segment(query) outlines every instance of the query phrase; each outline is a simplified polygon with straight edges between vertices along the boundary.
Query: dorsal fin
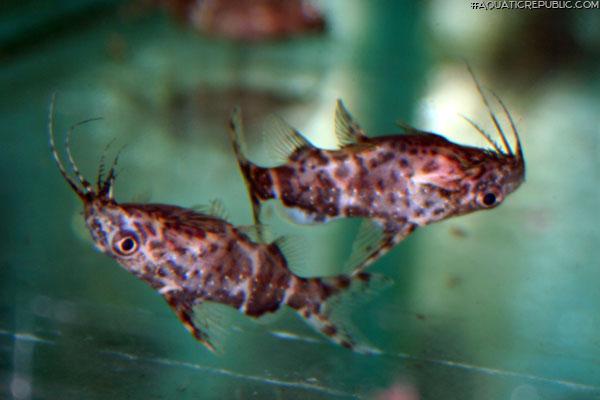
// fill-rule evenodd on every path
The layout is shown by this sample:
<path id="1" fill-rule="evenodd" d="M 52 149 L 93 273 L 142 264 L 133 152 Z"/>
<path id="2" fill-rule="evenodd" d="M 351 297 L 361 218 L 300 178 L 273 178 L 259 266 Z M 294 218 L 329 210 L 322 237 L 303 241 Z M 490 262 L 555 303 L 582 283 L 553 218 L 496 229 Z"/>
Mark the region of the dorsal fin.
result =
<path id="1" fill-rule="evenodd" d="M 403 120 L 399 119 L 395 121 L 395 124 L 405 132 L 403 133 L 410 134 L 426 134 L 429 132 L 422 131 L 414 127 L 408 123 Z"/>
<path id="2" fill-rule="evenodd" d="M 335 132 L 339 147 L 342 147 L 356 143 L 367 138 L 363 130 L 357 122 L 353 119 L 351 115 L 345 107 L 341 99 L 338 99 L 335 114 Z"/>
<path id="3" fill-rule="evenodd" d="M 288 124 L 285 120 L 277 116 L 271 116 L 267 124 L 267 128 L 263 131 L 263 138 L 267 148 L 269 150 L 274 154 L 275 160 L 282 163 L 287 162 L 291 154 L 292 154 L 297 150 L 304 147 L 312 147 L 312 144 L 295 129 Z"/>
<path id="4" fill-rule="evenodd" d="M 284 256 L 286 260 L 288 267 L 294 274 L 303 277 L 305 277 L 311 273 L 307 268 L 305 246 L 301 237 L 293 236 L 280 236 L 273 241 L 272 244 L 276 245 Z"/>
<path id="5" fill-rule="evenodd" d="M 197 211 L 203 214 L 218 218 L 224 220 L 228 220 L 228 214 L 222 200 L 215 198 L 216 199 L 211 199 L 208 205 L 197 205 L 190 208 Z"/>

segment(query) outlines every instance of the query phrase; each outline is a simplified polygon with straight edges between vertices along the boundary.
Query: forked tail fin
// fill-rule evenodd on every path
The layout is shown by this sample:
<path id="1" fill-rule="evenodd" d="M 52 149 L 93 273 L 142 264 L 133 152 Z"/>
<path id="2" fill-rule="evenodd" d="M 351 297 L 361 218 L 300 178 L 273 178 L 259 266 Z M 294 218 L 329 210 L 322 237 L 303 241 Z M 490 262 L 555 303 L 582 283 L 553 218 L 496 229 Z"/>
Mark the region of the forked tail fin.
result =
<path id="1" fill-rule="evenodd" d="M 300 316 L 304 318 L 308 324 L 338 344 L 359 353 L 368 354 L 381 354 L 380 350 L 368 343 L 350 321 L 350 314 L 354 304 L 362 302 L 391 283 L 391 279 L 375 274 L 361 273 L 350 277 L 345 275 L 327 278 L 302 279 L 296 288 L 297 298 L 293 292 L 288 298 L 288 305 L 296 309 Z M 306 286 L 307 292 L 305 296 L 300 295 L 299 290 L 302 285 Z M 303 298 L 305 300 L 304 304 L 294 303 Z M 322 296 L 320 301 L 317 297 L 317 292 Z"/>
<path id="2" fill-rule="evenodd" d="M 245 154 L 245 148 L 244 135 L 241 111 L 240 107 L 235 107 L 232 112 L 229 123 L 229 131 L 233 149 L 240 169 L 244 178 L 253 208 L 254 224 L 260 224 L 260 220 L 261 200 L 265 200 L 272 197 L 272 186 L 270 174 L 267 168 L 262 168 L 249 161 Z"/>
<path id="3" fill-rule="evenodd" d="M 245 155 L 245 152 L 243 148 L 245 144 L 243 136 L 244 136 L 242 121 L 241 110 L 239 107 L 235 107 L 232 111 L 229 123 L 230 123 L 229 130 L 231 140 L 233 149 L 237 159 L 240 168 L 246 177 L 245 171 L 252 164 Z"/>

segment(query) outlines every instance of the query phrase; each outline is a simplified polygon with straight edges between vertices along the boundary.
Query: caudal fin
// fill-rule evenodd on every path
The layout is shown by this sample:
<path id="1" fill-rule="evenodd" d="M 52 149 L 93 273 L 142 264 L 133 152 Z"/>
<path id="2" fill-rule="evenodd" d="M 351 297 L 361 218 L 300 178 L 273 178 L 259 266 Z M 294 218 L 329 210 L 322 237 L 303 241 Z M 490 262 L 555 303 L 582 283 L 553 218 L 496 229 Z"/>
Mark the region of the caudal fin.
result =
<path id="1" fill-rule="evenodd" d="M 260 223 L 261 200 L 256 190 L 256 186 L 253 171 L 264 170 L 264 169 L 258 167 L 250 161 L 248 159 L 245 154 L 245 149 L 244 134 L 241 111 L 240 107 L 235 107 L 232 112 L 229 123 L 229 130 L 232 146 L 241 171 L 252 203 L 254 223 L 259 225 Z"/>
<path id="2" fill-rule="evenodd" d="M 368 343 L 350 321 L 350 313 L 352 305 L 363 301 L 372 295 L 390 284 L 391 280 L 381 275 L 361 273 L 351 277 L 343 275 L 330 278 L 314 279 L 305 280 L 308 284 L 319 285 L 328 296 L 324 301 L 308 298 L 305 305 L 297 308 L 297 312 L 305 319 L 308 324 L 338 344 L 359 353 L 368 354 L 381 354 L 380 350 Z"/>
<path id="3" fill-rule="evenodd" d="M 244 139 L 244 135 L 241 111 L 240 107 L 235 107 L 232 111 L 230 118 L 230 122 L 229 131 L 232 144 L 234 152 L 241 170 L 244 174 L 244 171 L 251 163 L 245 155 L 245 152 L 243 148 L 245 146 Z"/>

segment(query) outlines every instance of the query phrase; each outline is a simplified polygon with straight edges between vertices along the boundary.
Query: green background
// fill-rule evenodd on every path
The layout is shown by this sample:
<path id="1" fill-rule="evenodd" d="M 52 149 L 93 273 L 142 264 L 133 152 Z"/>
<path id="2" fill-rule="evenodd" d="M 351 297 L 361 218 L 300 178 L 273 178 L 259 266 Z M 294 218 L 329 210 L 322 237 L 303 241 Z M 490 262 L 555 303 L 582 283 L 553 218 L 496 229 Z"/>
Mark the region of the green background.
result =
<path id="1" fill-rule="evenodd" d="M 599 249 L 600 125 L 600 10 L 472 10 L 469 1 L 418 2 L 338 0 L 319 3 L 329 21 L 328 34 L 278 42 L 243 44 L 204 37 L 143 2 L 22 0 L 0 4 L 0 164 L 0 397 L 20 399 L 311 399 L 366 398 L 404 399 L 600 399 L 600 253 Z M 336 98 L 341 98 L 370 135 L 392 133 L 398 118 L 465 143 L 479 144 L 477 135 L 456 113 L 465 113 L 493 132 L 464 63 L 466 59 L 484 84 L 497 92 L 514 114 L 524 143 L 528 180 L 497 209 L 461 217 L 420 229 L 370 269 L 393 277 L 395 285 L 350 309 L 355 326 L 384 353 L 375 357 L 356 354 L 327 342 L 287 310 L 256 324 L 232 310 L 216 309 L 216 324 L 222 326 L 222 354 L 213 355 L 193 340 L 158 295 L 107 257 L 95 251 L 81 220 L 81 204 L 62 180 L 48 151 L 46 123 L 50 95 L 57 91 L 57 129 L 62 133 L 73 123 L 100 115 L 104 120 L 83 127 L 74 137 L 73 151 L 86 176 L 93 177 L 104 148 L 114 139 L 109 155 L 123 145 L 116 189 L 118 201 L 157 202 L 190 206 L 222 198 L 233 224 L 251 223 L 250 205 L 227 139 L 226 121 L 230 108 L 240 103 L 246 112 L 253 158 L 268 161 L 257 138 L 267 115 L 279 114 L 321 146 L 333 144 L 333 114 Z M 358 222 L 340 221 L 322 226 L 296 226 L 285 223 L 274 205 L 266 211 L 275 235 L 285 231 L 297 238 L 309 274 L 334 274 L 349 252 Z"/>

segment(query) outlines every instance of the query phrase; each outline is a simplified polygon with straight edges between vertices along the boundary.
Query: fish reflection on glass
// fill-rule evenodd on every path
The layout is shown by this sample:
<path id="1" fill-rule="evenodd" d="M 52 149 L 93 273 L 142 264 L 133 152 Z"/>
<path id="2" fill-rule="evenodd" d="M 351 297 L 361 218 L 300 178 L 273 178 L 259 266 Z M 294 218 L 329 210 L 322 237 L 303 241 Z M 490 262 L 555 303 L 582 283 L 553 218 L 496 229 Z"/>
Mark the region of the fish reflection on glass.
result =
<path id="1" fill-rule="evenodd" d="M 502 101 L 492 93 L 502 108 L 512 128 L 513 144 L 512 147 L 478 82 L 474 80 L 500 137 L 501 145 L 470 119 L 466 119 L 488 143 L 492 148 L 478 148 L 454 143 L 437 134 L 426 132 L 404 125 L 404 134 L 370 138 L 352 118 L 342 102 L 338 101 L 335 117 L 335 132 L 340 147 L 334 150 L 320 149 L 311 144 L 297 131 L 281 120 L 276 120 L 266 137 L 272 145 L 272 153 L 279 155 L 282 163 L 275 167 L 261 167 L 249 161 L 244 152 L 242 119 L 240 109 L 234 109 L 230 123 L 233 146 L 252 201 L 255 221 L 259 222 L 262 202 L 272 199 L 279 199 L 292 219 L 299 223 L 322 223 L 339 218 L 358 217 L 366 219 L 360 230 L 348 263 L 357 274 L 413 232 L 417 227 L 476 211 L 496 207 L 525 180 L 525 163 L 521 144 L 513 119 Z"/>
<path id="2" fill-rule="evenodd" d="M 84 178 L 73 159 L 69 143 L 74 126 L 66 134 L 65 149 L 72 176 L 67 172 L 54 144 L 54 100 L 50 111 L 49 134 L 50 148 L 60 173 L 83 204 L 85 222 L 97 249 L 113 258 L 128 271 L 145 282 L 162 295 L 191 334 L 209 349 L 214 350 L 214 343 L 208 332 L 210 327 L 200 320 L 203 304 L 212 302 L 232 307 L 249 316 L 257 318 L 276 311 L 284 305 L 292 308 L 310 325 L 340 345 L 361 352 L 374 352 L 374 348 L 358 342 L 350 324 L 344 321 L 345 317 L 337 306 L 385 279 L 365 273 L 353 276 L 338 276 L 322 278 L 304 278 L 296 275 L 289 269 L 282 245 L 284 240 L 280 239 L 267 243 L 251 239 L 261 227 L 236 227 L 224 220 L 222 209 L 216 201 L 206 212 L 163 204 L 118 203 L 113 196 L 116 158 L 106 173 L 101 162 L 95 186 Z"/>

